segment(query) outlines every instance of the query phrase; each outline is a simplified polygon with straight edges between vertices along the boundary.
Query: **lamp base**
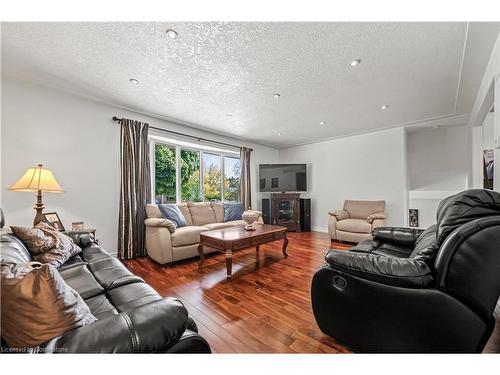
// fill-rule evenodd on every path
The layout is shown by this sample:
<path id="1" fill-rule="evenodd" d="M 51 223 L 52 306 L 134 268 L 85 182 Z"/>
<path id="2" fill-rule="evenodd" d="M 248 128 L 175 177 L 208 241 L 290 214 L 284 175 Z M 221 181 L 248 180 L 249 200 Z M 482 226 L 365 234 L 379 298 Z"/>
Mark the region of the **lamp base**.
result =
<path id="1" fill-rule="evenodd" d="M 37 202 L 35 205 L 34 209 L 36 210 L 36 214 L 34 219 L 33 226 L 35 226 L 41 222 L 44 221 L 43 214 L 43 209 L 45 208 L 43 204 L 42 198 L 42 194 L 41 190 L 38 190 L 37 197 Z"/>

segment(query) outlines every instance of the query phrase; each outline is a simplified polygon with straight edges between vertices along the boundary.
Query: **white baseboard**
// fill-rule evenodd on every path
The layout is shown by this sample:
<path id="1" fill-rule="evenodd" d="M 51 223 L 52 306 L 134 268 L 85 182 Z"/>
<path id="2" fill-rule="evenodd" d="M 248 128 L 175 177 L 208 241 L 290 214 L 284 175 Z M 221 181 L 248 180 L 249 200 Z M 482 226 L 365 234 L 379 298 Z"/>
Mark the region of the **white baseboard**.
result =
<path id="1" fill-rule="evenodd" d="M 328 228 L 326 227 L 322 227 L 312 226 L 311 229 L 311 231 L 324 233 L 328 233 Z"/>

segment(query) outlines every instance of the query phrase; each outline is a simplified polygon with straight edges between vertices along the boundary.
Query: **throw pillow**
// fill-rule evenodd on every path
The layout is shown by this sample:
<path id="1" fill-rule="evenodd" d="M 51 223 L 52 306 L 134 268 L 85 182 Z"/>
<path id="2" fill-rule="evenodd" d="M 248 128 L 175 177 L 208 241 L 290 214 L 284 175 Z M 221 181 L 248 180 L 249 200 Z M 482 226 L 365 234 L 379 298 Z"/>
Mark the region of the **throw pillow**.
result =
<path id="1" fill-rule="evenodd" d="M 242 203 L 224 203 L 224 222 L 232 221 L 237 220 L 242 220 L 242 215 L 244 212 L 244 204 Z"/>
<path id="2" fill-rule="evenodd" d="M 45 264 L 38 268 L 32 267 L 28 264 L 22 265 L 11 263 L 1 263 L 1 327 L 2 337 L 11 348 L 28 348 L 35 347 L 52 338 L 74 329 L 91 323 L 97 320 L 92 314 L 80 295 L 65 283 L 57 270 L 51 264 Z"/>
<path id="3" fill-rule="evenodd" d="M 12 233 L 23 242 L 35 260 L 42 263 L 48 263 L 58 268 L 70 258 L 78 254 L 82 251 L 80 247 L 76 245 L 72 239 L 68 236 L 49 225 L 42 222 L 31 228 L 11 226 Z"/>
<path id="4" fill-rule="evenodd" d="M 187 224 L 186 220 L 184 216 L 181 212 L 178 206 L 174 204 L 159 204 L 158 206 L 161 213 L 162 213 L 163 217 L 173 222 L 176 227 L 177 228 L 186 226 Z"/>

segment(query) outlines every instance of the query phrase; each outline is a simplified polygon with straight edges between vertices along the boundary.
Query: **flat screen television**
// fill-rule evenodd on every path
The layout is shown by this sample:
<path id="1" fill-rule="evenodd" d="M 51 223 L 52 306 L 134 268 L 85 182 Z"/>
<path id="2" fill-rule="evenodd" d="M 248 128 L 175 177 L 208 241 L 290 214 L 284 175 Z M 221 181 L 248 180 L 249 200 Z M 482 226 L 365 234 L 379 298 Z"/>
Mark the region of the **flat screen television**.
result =
<path id="1" fill-rule="evenodd" d="M 307 191 L 307 164 L 259 164 L 259 192 L 303 192 Z"/>

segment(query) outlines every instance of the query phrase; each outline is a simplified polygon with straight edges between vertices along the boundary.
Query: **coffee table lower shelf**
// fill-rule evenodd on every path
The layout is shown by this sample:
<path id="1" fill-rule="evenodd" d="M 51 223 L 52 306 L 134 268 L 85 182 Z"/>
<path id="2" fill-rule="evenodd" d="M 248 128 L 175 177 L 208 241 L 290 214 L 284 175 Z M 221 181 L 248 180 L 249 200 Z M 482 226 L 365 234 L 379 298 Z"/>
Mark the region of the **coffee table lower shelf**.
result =
<path id="1" fill-rule="evenodd" d="M 252 231 L 245 231 L 242 226 L 227 228 L 200 233 L 200 243 L 198 247 L 199 257 L 200 255 L 199 268 L 202 268 L 204 260 L 204 246 L 209 247 L 225 254 L 225 258 L 227 273 L 227 279 L 229 282 L 232 278 L 232 260 L 234 251 L 255 246 L 258 253 L 259 251 L 259 246 L 263 244 L 283 239 L 282 253 L 286 259 L 288 255 L 287 250 L 288 240 L 286 232 L 286 227 L 263 224 L 254 224 L 256 230 Z"/>

